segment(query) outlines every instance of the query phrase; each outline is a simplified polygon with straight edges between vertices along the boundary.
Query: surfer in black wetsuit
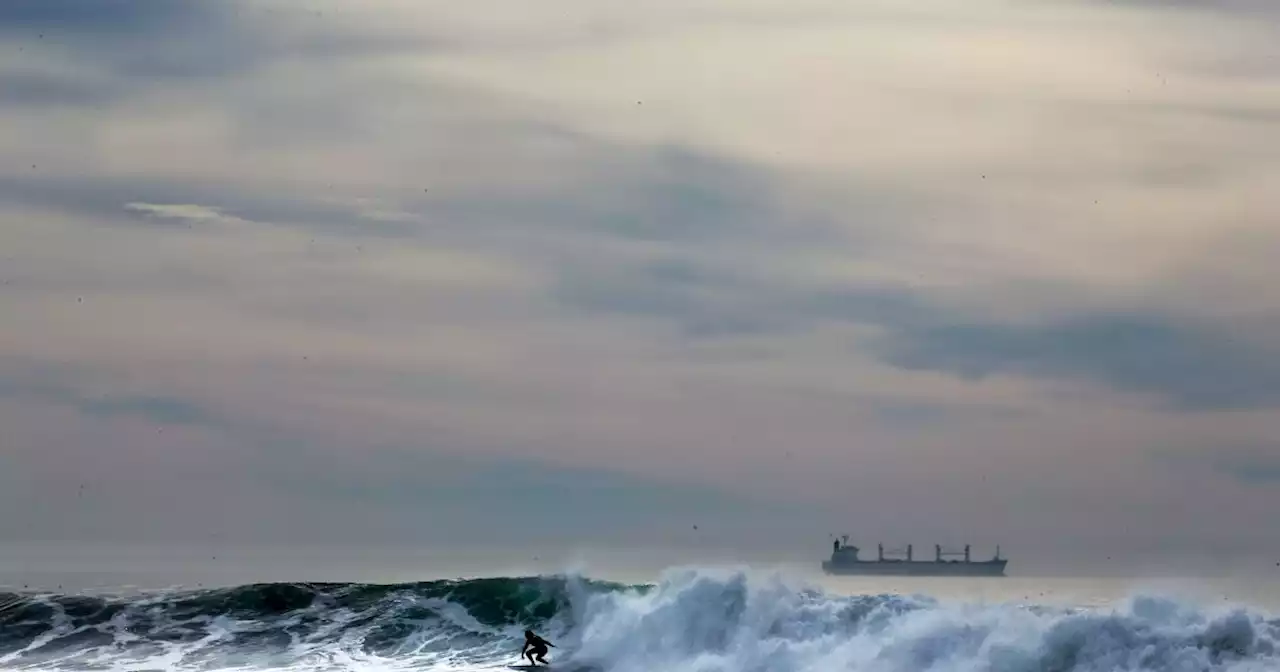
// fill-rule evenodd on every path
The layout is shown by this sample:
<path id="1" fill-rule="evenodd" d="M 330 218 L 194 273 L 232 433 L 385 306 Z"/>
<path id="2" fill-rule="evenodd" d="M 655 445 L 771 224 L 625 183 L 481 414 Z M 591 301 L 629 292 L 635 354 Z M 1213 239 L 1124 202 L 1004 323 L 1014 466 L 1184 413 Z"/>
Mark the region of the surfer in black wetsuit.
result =
<path id="1" fill-rule="evenodd" d="M 521 658 L 527 657 L 532 665 L 536 666 L 535 657 L 537 662 L 548 664 L 544 657 L 548 651 L 548 647 L 554 647 L 554 645 L 542 638 L 536 635 L 530 630 L 526 630 L 525 633 L 526 640 L 522 649 Z"/>

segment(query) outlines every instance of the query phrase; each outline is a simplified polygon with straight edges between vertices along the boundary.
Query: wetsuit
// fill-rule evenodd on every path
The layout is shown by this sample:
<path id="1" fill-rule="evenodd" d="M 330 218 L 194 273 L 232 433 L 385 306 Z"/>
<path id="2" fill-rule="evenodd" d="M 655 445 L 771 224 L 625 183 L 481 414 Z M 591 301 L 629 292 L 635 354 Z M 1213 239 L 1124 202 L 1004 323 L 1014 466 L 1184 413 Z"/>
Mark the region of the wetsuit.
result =
<path id="1" fill-rule="evenodd" d="M 544 657 L 548 652 L 548 646 L 554 646 L 542 638 L 534 634 L 530 631 L 526 631 L 526 640 L 521 655 L 528 658 L 531 664 L 538 662 L 547 663 Z"/>

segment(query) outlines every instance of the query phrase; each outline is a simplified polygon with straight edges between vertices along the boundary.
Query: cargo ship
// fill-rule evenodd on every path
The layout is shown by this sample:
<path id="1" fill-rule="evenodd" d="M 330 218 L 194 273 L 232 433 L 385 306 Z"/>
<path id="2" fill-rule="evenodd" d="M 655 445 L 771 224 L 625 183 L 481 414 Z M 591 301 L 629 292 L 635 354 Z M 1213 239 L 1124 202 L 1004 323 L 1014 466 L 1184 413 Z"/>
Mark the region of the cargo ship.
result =
<path id="1" fill-rule="evenodd" d="M 1000 558 L 1000 547 L 996 547 L 995 555 L 991 560 L 971 561 L 969 544 L 961 550 L 945 550 L 941 545 L 935 545 L 935 558 L 931 560 L 914 560 L 912 545 L 905 546 L 905 555 L 901 557 L 886 557 L 883 545 L 878 545 L 878 558 L 874 560 L 859 559 L 860 548 L 848 544 L 848 534 L 834 541 L 830 560 L 822 562 L 823 571 L 828 574 L 838 575 L 887 576 L 981 576 L 1000 577 L 1005 576 L 1006 559 Z M 890 553 L 903 553 L 900 549 Z"/>

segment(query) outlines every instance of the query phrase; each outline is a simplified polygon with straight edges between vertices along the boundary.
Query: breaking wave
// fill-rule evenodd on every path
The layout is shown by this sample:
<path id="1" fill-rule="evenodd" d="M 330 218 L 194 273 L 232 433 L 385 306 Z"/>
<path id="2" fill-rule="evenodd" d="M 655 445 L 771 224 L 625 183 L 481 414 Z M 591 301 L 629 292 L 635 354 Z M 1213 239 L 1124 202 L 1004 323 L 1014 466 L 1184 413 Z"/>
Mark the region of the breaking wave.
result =
<path id="1" fill-rule="evenodd" d="M 746 571 L 670 570 L 657 585 L 629 586 L 570 576 L 478 579 L 391 585 L 349 584 L 267 584 L 117 597 L 0 593 L 0 669 L 148 670 L 281 669 L 307 670 L 390 669 L 478 670 L 516 664 L 524 628 L 533 628 L 558 645 L 549 655 L 555 670 L 588 669 L 604 672 L 698 672 L 957 671 L 1271 670 L 1280 669 L 1280 622 L 1244 608 L 1208 609 L 1158 597 L 1137 597 L 1105 609 L 942 604 L 930 598 L 885 595 L 837 596 Z"/>

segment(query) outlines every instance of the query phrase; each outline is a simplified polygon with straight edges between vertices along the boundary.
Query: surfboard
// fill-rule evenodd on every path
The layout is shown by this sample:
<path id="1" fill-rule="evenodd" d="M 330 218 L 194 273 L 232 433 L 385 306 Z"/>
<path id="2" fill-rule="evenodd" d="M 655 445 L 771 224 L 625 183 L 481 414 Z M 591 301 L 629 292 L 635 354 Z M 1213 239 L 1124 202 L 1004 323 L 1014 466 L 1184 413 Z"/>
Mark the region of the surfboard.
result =
<path id="1" fill-rule="evenodd" d="M 599 669 L 586 664 L 561 661 L 559 664 L 549 660 L 547 664 L 530 665 L 526 664 L 516 665 L 507 665 L 508 669 L 518 672 L 600 672 L 602 671 Z"/>

